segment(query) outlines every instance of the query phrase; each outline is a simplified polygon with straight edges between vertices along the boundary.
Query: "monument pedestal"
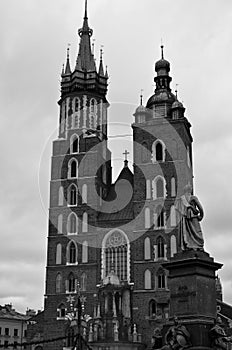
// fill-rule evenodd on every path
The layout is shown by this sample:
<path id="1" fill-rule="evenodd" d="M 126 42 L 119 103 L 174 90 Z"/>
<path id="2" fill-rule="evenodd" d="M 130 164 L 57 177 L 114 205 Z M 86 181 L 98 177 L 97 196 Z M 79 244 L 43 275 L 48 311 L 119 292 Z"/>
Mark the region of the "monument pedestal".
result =
<path id="1" fill-rule="evenodd" d="M 208 253 L 201 251 L 188 250 L 174 255 L 170 262 L 163 264 L 163 267 L 169 271 L 168 284 L 170 291 L 170 318 L 177 316 L 180 321 L 188 330 L 191 336 L 192 349 L 209 349 L 211 344 L 209 336 L 209 331 L 213 326 L 217 311 L 216 310 L 216 296 L 215 271 L 221 268 L 222 264 L 214 262 L 214 259 L 210 257 Z M 164 332 L 174 323 L 169 322 L 165 327 Z"/>

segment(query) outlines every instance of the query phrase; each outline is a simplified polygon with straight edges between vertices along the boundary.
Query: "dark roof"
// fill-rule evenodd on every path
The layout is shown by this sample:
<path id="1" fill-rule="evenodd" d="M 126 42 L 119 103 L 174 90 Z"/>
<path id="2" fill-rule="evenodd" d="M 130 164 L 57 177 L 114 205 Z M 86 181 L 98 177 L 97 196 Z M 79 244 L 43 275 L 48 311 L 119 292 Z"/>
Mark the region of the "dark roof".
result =
<path id="1" fill-rule="evenodd" d="M 0 318 L 2 319 L 6 319 L 11 320 L 9 319 L 16 320 L 25 320 L 25 321 L 29 319 L 31 317 L 24 314 L 19 313 L 14 310 L 11 305 L 7 305 L 3 306 L 0 305 Z"/>
<path id="2" fill-rule="evenodd" d="M 101 213 L 99 215 L 99 221 L 122 221 L 129 220 L 133 219 L 133 202 L 132 204 L 133 196 L 133 174 L 129 168 L 125 166 L 120 173 L 115 183 L 111 187 L 107 197 L 102 207 Z"/>

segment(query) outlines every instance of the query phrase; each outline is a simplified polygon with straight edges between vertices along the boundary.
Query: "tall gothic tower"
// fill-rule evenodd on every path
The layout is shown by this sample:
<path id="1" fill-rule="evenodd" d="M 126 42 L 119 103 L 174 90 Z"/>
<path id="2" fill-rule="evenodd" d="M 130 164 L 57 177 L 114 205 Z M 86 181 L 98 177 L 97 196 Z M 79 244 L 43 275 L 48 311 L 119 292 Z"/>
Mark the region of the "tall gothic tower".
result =
<path id="1" fill-rule="evenodd" d="M 85 302 L 85 314 L 89 315 L 85 338 L 92 343 L 91 347 L 97 350 L 99 343 L 128 342 L 130 349 L 138 349 L 142 343 L 149 345 L 155 329 L 160 327 L 167 320 L 169 312 L 169 293 L 167 281 L 167 273 L 161 265 L 178 251 L 179 243 L 178 233 L 179 227 L 175 207 L 175 201 L 182 193 L 184 186 L 192 183 L 192 140 L 189 123 L 185 116 L 185 109 L 171 90 L 170 63 L 164 59 L 163 48 L 161 46 L 161 58 L 155 65 L 156 75 L 154 79 L 156 86 L 154 94 L 150 97 L 145 108 L 142 104 L 135 110 L 133 126 L 134 162 L 134 173 L 129 169 L 127 159 L 115 183 L 111 182 L 111 154 L 107 145 L 107 111 L 109 104 L 106 98 L 108 75 L 103 66 L 102 52 L 100 58 L 100 63 L 97 70 L 91 43 L 92 30 L 88 24 L 86 0 L 83 26 L 79 30 L 80 42 L 75 67 L 71 68 L 68 49 L 66 63 L 61 76 L 61 96 L 59 101 L 60 113 L 58 139 L 53 142 L 51 179 L 45 303 L 44 317 L 45 323 L 43 338 L 48 339 L 69 335 L 74 331 L 67 320 L 69 312 L 75 310 L 79 292 Z M 56 348 L 70 347 L 72 338 L 68 337 L 65 342 L 56 342 Z M 45 349 L 53 349 L 55 344 L 47 343 Z"/>

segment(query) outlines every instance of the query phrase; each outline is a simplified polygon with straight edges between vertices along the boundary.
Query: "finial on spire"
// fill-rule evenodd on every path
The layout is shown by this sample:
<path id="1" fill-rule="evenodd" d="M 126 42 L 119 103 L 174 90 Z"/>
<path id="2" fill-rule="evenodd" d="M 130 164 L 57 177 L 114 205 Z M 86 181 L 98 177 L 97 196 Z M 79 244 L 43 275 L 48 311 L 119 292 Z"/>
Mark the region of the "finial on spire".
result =
<path id="1" fill-rule="evenodd" d="M 140 104 L 142 107 L 143 103 L 143 89 L 141 89 L 140 100 Z"/>
<path id="2" fill-rule="evenodd" d="M 92 39 L 92 54 L 94 55 L 95 41 L 95 39 Z"/>
<path id="3" fill-rule="evenodd" d="M 103 49 L 104 45 L 101 45 L 100 54 L 100 60 L 102 60 L 103 56 Z"/>
<path id="4" fill-rule="evenodd" d="M 164 45 L 162 43 L 161 48 L 161 59 L 164 59 L 164 53 L 163 48 L 164 50 Z"/>
<path id="5" fill-rule="evenodd" d="M 85 13 L 84 18 L 88 19 L 86 18 L 88 18 L 87 15 L 87 0 L 85 0 Z"/>
<path id="6" fill-rule="evenodd" d="M 178 99 L 178 85 L 180 84 L 176 84 L 176 90 L 175 91 L 176 95 L 176 99 Z"/>

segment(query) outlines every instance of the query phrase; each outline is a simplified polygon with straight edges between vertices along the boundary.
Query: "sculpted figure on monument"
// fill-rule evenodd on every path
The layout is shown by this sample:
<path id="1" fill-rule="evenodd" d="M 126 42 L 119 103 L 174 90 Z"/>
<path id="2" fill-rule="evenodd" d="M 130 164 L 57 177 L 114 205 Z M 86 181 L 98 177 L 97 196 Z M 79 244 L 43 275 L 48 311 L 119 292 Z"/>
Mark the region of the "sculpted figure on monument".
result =
<path id="1" fill-rule="evenodd" d="M 180 239 L 181 249 L 184 250 L 192 249 L 197 250 L 203 250 L 204 242 L 202 233 L 200 223 L 204 215 L 203 209 L 197 197 L 192 195 L 192 188 L 189 184 L 184 187 L 184 194 L 177 201 L 176 205 L 176 209 L 180 215 L 181 219 L 180 220 Z"/>
<path id="2" fill-rule="evenodd" d="M 215 321 L 215 323 L 214 327 L 210 330 L 210 334 L 212 341 L 213 348 L 216 350 L 221 350 L 228 349 L 228 348 L 227 344 L 232 342 L 232 336 L 227 336 L 224 329 L 223 330 L 223 325 L 222 321 L 220 317 L 217 317 Z"/>
<path id="3" fill-rule="evenodd" d="M 190 334 L 185 326 L 181 324 L 177 317 L 175 315 L 174 320 L 174 325 L 169 328 L 165 336 L 165 344 L 167 344 L 161 348 L 164 350 L 179 350 L 187 348 L 191 346 L 190 338 Z"/>

